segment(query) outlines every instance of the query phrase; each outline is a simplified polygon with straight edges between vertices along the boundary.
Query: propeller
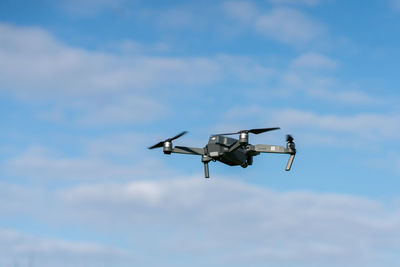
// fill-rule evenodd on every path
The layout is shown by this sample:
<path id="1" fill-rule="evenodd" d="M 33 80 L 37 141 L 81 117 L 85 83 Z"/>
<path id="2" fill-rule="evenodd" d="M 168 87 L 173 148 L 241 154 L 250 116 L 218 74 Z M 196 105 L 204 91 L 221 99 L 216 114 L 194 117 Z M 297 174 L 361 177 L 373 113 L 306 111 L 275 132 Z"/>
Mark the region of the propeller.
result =
<path id="1" fill-rule="evenodd" d="M 169 138 L 154 145 L 148 148 L 148 149 L 152 149 L 162 147 L 164 146 L 164 143 L 173 141 L 174 140 L 182 136 L 187 133 L 189 132 L 186 131 L 184 131 L 175 136 L 171 138 Z"/>
<path id="2" fill-rule="evenodd" d="M 221 135 L 229 135 L 240 134 L 239 140 L 232 146 L 230 147 L 229 152 L 232 152 L 236 150 L 240 147 L 248 144 L 248 133 L 258 134 L 266 132 L 280 129 L 279 127 L 276 127 L 272 128 L 259 128 L 246 130 L 242 130 L 237 132 L 231 133 L 226 133 Z"/>
<path id="3" fill-rule="evenodd" d="M 280 129 L 280 127 L 276 127 L 272 128 L 259 128 L 247 130 L 242 130 L 237 132 L 231 133 L 226 133 L 220 135 L 231 135 L 245 133 L 249 133 L 258 134 L 266 132 Z"/>

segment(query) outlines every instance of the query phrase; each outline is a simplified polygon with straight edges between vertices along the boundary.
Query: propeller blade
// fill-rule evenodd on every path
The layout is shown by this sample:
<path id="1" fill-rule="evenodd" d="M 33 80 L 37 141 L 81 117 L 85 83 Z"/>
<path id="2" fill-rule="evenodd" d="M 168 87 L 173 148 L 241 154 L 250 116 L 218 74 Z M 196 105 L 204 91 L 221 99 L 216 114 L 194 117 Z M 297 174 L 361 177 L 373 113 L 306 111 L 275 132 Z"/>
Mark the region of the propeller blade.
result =
<path id="1" fill-rule="evenodd" d="M 165 142 L 170 142 L 178 138 L 187 133 L 189 132 L 186 131 L 184 131 L 175 136 L 171 138 L 169 138 L 154 145 L 148 148 L 148 149 L 152 149 L 156 148 L 163 147 Z"/>
<path id="2" fill-rule="evenodd" d="M 276 130 L 280 129 L 280 127 L 275 127 L 271 128 L 261 128 L 248 130 L 247 132 L 255 134 L 259 134 L 265 132 Z"/>
<path id="3" fill-rule="evenodd" d="M 237 132 L 229 133 L 219 134 L 222 135 L 232 135 L 239 134 L 245 132 L 243 133 L 248 133 L 259 134 L 265 132 L 276 130 L 280 129 L 280 127 L 275 127 L 271 128 L 259 128 L 247 130 L 242 130 Z"/>
<path id="4" fill-rule="evenodd" d="M 241 132 L 239 131 L 240 132 L 229 133 L 217 134 L 220 135 L 231 135 L 238 134 Z"/>
<path id="5" fill-rule="evenodd" d="M 166 140 L 167 141 L 172 141 L 182 136 L 187 133 L 189 132 L 186 131 L 184 131 L 175 136 Z"/>
<path id="6" fill-rule="evenodd" d="M 162 141 L 150 147 L 148 147 L 148 149 L 152 149 L 156 148 L 163 147 L 164 141 Z"/>

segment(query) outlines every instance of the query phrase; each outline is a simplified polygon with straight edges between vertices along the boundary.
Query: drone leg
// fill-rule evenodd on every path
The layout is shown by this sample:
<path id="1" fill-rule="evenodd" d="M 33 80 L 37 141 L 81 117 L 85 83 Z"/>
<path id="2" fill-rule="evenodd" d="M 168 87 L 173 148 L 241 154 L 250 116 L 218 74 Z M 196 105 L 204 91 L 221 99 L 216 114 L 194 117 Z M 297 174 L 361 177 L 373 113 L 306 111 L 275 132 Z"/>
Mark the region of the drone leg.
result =
<path id="1" fill-rule="evenodd" d="M 205 174 L 205 178 L 209 178 L 209 171 L 208 162 L 204 162 L 204 168 Z"/>
<path id="2" fill-rule="evenodd" d="M 292 165 L 295 155 L 296 154 L 291 154 L 287 163 L 286 169 L 284 170 L 289 171 Z"/>
<path id="3" fill-rule="evenodd" d="M 204 164 L 204 166 L 205 178 L 209 178 L 209 170 L 208 163 L 213 159 L 211 158 L 210 157 L 206 155 L 202 155 L 202 159 L 201 159 Z"/>

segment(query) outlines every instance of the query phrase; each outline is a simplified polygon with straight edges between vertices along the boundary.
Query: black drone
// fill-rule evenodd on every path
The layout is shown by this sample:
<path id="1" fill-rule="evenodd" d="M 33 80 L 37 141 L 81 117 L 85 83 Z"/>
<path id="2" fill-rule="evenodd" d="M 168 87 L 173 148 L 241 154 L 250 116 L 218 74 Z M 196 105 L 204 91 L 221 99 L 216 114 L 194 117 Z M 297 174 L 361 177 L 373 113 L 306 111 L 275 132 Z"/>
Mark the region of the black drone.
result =
<path id="1" fill-rule="evenodd" d="M 263 128 L 246 130 L 242 130 L 237 132 L 213 135 L 209 138 L 208 144 L 204 148 L 200 148 L 177 146 L 173 146 L 172 141 L 182 136 L 188 132 L 184 131 L 173 137 L 160 142 L 148 148 L 151 149 L 162 147 L 164 154 L 178 153 L 183 154 L 201 155 L 201 160 L 204 164 L 205 178 L 209 178 L 209 172 L 208 163 L 211 161 L 219 161 L 230 166 L 236 166 L 238 165 L 244 168 L 253 163 L 253 157 L 258 155 L 261 153 L 270 153 L 289 154 L 290 156 L 286 167 L 286 171 L 289 171 L 293 162 L 296 153 L 295 144 L 291 135 L 286 135 L 286 147 L 275 145 L 266 145 L 262 144 L 254 145 L 249 144 L 248 139 L 248 134 L 250 133 L 257 134 L 280 129 L 279 127 L 273 128 Z M 239 139 L 227 137 L 224 135 L 234 135 L 239 133 Z"/>

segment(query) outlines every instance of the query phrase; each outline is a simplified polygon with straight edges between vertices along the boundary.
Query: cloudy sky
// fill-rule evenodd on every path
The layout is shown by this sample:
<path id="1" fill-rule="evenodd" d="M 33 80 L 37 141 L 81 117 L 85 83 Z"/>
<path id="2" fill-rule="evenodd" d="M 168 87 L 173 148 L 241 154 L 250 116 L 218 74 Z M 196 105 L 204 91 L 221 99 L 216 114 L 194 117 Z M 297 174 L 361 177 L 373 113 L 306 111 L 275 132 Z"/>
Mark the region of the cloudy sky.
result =
<path id="1" fill-rule="evenodd" d="M 274 267 L 331 266 L 400 266 L 400 110 L 399 106 L 400 18 L 400 0 L 349 1 L 323 0 L 204 1 L 153 1 L 103 0 L 17 1 L 1 0 L 0 6 L 0 266 L 4 267 L 225 266 L 270 266 Z M 254 159 L 254 165 L 246 169 L 210 163 L 211 179 L 204 179 L 203 168 L 199 156 L 167 155 L 147 147 L 187 129 L 189 133 L 174 144 L 203 147 L 211 134 L 249 128 L 278 127 L 282 130 L 250 137 L 252 143 L 284 145 L 285 135 L 289 133 L 295 137 L 298 153 L 291 172 L 284 172 L 287 155 L 263 155 Z"/>

